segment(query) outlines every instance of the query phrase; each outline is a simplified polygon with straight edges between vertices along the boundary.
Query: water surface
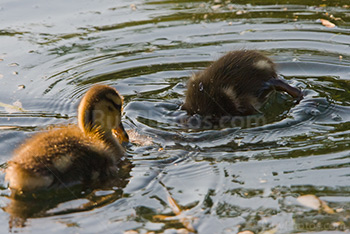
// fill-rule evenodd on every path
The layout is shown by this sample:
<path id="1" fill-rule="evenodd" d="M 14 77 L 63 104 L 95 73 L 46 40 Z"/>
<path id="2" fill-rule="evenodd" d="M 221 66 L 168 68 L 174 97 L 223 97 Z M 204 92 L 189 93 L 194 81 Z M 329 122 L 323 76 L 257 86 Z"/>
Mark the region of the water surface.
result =
<path id="1" fill-rule="evenodd" d="M 118 89 L 125 99 L 123 122 L 127 129 L 152 138 L 152 145 L 131 145 L 126 152 L 133 166 L 129 178 L 115 181 L 96 189 L 78 190 L 72 189 L 49 199 L 39 198 L 12 200 L 1 173 L 0 217 L 3 232 L 58 233 L 123 233 L 130 230 L 138 232 L 174 233 L 187 230 L 181 217 L 175 214 L 171 199 L 178 203 L 182 213 L 198 233 L 235 233 L 246 230 L 256 233 L 271 231 L 276 233 L 336 231 L 350 230 L 350 185 L 349 181 L 350 149 L 350 9 L 348 1 L 257 1 L 163 1 L 135 1 L 131 4 L 124 1 L 62 1 L 50 2 L 39 0 L 27 2 L 14 0 L 0 2 L 0 103 L 0 158 L 3 165 L 11 158 L 12 152 L 26 137 L 53 125 L 76 123 L 76 108 L 82 95 L 95 83 L 109 84 Z M 251 125 L 243 118 L 240 125 L 209 129 L 189 129 L 178 121 L 186 114 L 179 109 L 184 98 L 186 81 L 193 73 L 201 70 L 226 52 L 235 49 L 256 49 L 262 51 L 277 63 L 280 76 L 292 85 L 304 90 L 305 98 L 296 105 L 287 94 L 275 94 L 264 107 L 260 116 L 264 121 L 262 125 Z M 296 198 L 306 194 L 314 194 L 335 210 L 333 215 L 300 205 Z M 323 25 L 319 19 L 325 19 L 335 24 L 331 29 Z M 21 107 L 14 109 L 3 104 Z"/>

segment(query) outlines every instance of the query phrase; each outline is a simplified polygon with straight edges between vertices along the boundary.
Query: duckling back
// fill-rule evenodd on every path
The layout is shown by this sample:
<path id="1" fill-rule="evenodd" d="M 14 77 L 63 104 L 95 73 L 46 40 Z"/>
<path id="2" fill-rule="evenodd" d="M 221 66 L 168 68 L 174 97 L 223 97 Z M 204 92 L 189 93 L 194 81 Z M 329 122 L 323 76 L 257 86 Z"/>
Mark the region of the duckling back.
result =
<path id="1" fill-rule="evenodd" d="M 190 115 L 197 114 L 218 118 L 225 116 L 248 115 L 256 113 L 265 100 L 267 95 L 274 89 L 275 84 L 270 82 L 272 80 L 278 80 L 274 64 L 271 59 L 256 51 L 246 50 L 234 51 L 228 53 L 210 65 L 207 69 L 192 76 L 188 82 L 185 102 L 182 108 L 186 110 Z M 289 87 L 296 91 L 287 84 L 283 83 L 282 86 L 288 90 L 283 90 L 288 92 Z"/>
<path id="2" fill-rule="evenodd" d="M 9 183 L 10 188 L 25 191 L 30 191 L 53 186 L 67 185 L 74 183 L 87 183 L 98 178 L 102 181 L 117 171 L 116 165 L 124 152 L 121 146 L 116 141 L 115 144 L 102 140 L 98 134 L 90 133 L 83 133 L 77 126 L 68 126 L 37 134 L 28 140 L 19 148 L 15 151 L 13 159 L 8 163 L 9 165 L 6 171 L 6 179 Z"/>

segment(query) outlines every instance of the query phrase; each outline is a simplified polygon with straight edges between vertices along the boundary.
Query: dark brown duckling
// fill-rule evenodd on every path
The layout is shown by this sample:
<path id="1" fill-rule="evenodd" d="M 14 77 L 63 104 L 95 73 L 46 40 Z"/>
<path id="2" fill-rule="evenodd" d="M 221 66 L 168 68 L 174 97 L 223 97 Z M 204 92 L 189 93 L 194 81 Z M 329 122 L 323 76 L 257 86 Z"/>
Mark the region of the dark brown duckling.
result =
<path id="1" fill-rule="evenodd" d="M 122 98 L 114 88 L 104 85 L 95 85 L 86 93 L 80 103 L 78 111 L 78 118 L 79 126 L 68 126 L 56 128 L 45 132 L 39 133 L 29 139 L 14 152 L 14 157 L 8 163 L 5 179 L 9 182 L 9 188 L 21 191 L 31 191 L 48 188 L 56 186 L 83 183 L 88 183 L 99 179 L 104 180 L 118 171 L 117 165 L 124 154 L 124 150 L 119 141 L 128 141 L 128 136 L 123 127 L 121 122 L 122 106 L 123 103 Z"/>
<path id="2" fill-rule="evenodd" d="M 278 78 L 275 68 L 275 64 L 270 59 L 259 52 L 250 50 L 231 51 L 210 65 L 207 69 L 192 76 L 188 82 L 185 102 L 182 108 L 187 111 L 190 115 L 196 114 L 213 117 L 213 119 L 217 119 L 223 116 L 243 116 L 257 113 L 259 109 L 273 90 L 286 92 L 298 100 L 302 100 L 302 92 L 298 89 L 291 86 Z"/>

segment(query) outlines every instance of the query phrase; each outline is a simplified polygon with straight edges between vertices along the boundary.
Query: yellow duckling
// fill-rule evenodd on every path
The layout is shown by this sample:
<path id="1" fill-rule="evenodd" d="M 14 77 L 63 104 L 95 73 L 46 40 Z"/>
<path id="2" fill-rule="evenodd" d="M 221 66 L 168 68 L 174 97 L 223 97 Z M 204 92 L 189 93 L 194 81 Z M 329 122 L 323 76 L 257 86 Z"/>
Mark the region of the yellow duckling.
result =
<path id="1" fill-rule="evenodd" d="M 128 136 L 123 127 L 121 122 L 122 106 L 123 103 L 122 98 L 114 88 L 104 85 L 95 85 L 87 92 L 81 101 L 78 110 L 78 118 L 79 126 L 69 126 L 61 127 L 37 134 L 28 140 L 14 152 L 14 157 L 8 163 L 5 179 L 9 182 L 9 188 L 21 191 L 31 191 L 64 185 L 83 183 L 88 183 L 98 179 L 103 180 L 112 175 L 115 175 L 118 170 L 117 164 L 124 155 L 124 150 L 119 142 L 128 141 Z"/>
<path id="2" fill-rule="evenodd" d="M 274 64 L 271 59 L 256 51 L 248 50 L 231 51 L 210 65 L 207 69 L 192 76 L 188 82 L 185 102 L 182 108 L 187 111 L 189 115 L 197 114 L 205 116 L 211 116 L 214 120 L 224 116 L 238 116 L 255 114 L 266 100 L 268 96 L 273 90 L 284 91 L 290 94 L 293 98 L 302 99 L 302 93 L 299 89 L 292 87 L 283 81 L 278 79 Z"/>

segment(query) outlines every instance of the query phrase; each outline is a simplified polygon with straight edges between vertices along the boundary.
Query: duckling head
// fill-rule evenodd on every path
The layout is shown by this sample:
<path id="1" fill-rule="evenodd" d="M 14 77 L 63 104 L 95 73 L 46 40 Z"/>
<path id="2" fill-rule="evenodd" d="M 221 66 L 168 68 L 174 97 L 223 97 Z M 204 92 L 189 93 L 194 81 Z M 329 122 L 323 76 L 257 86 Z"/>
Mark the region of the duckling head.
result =
<path id="1" fill-rule="evenodd" d="M 78 110 L 78 117 L 79 127 L 84 133 L 95 132 L 97 131 L 100 134 L 105 137 L 110 137 L 114 134 L 116 134 L 120 143 L 128 142 L 129 138 L 122 124 L 121 120 L 123 99 L 115 89 L 109 86 L 105 85 L 95 85 L 87 92 L 81 101 Z"/>

